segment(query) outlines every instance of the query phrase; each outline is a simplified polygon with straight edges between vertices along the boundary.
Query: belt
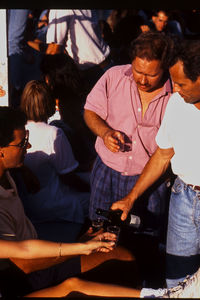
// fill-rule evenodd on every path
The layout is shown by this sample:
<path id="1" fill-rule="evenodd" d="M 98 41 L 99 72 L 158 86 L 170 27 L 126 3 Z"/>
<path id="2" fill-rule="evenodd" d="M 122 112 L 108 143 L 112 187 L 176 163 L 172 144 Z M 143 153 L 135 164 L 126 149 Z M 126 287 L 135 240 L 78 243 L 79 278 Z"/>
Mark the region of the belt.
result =
<path id="1" fill-rule="evenodd" d="M 191 187 L 192 187 L 193 191 L 194 190 L 200 191 L 200 186 L 190 184 L 186 184 Z"/>

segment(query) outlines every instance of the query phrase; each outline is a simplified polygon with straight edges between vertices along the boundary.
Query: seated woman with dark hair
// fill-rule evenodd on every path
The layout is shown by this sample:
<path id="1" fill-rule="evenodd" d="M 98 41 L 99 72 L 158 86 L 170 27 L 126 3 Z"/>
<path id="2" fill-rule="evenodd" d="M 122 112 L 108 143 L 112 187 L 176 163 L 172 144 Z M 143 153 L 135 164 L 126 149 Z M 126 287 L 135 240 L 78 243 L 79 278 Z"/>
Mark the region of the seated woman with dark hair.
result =
<path id="1" fill-rule="evenodd" d="M 21 101 L 21 108 L 26 114 L 28 121 L 26 127 L 29 132 L 29 140 L 32 147 L 27 152 L 24 163 L 39 179 L 40 189 L 38 192 L 26 195 L 22 200 L 27 214 L 33 223 L 51 221 L 68 221 L 83 224 L 88 214 L 89 195 L 89 185 L 80 179 L 75 173 L 78 163 L 74 156 L 69 142 L 62 129 L 47 124 L 48 118 L 53 115 L 55 108 L 55 102 L 47 86 L 44 82 L 34 80 L 27 83 L 22 94 Z"/>

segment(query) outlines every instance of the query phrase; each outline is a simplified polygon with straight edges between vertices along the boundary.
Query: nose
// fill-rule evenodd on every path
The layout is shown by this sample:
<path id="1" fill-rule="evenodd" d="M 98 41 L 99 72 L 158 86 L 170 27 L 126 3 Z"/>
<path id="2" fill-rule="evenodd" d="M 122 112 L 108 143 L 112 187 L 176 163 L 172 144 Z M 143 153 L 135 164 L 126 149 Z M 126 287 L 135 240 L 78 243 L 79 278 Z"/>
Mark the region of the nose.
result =
<path id="1" fill-rule="evenodd" d="M 143 75 L 142 74 L 140 78 L 140 82 L 143 86 L 144 85 L 147 83 L 147 78 L 145 74 L 144 74 Z"/>

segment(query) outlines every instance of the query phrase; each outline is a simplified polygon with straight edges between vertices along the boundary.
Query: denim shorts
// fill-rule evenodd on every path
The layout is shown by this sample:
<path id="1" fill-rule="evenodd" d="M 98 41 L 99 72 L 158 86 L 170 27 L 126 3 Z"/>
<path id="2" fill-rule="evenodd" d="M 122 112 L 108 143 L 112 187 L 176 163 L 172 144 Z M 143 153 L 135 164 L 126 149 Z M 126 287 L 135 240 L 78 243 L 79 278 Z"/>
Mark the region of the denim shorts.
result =
<path id="1" fill-rule="evenodd" d="M 167 236 L 167 275 L 166 273 L 168 287 L 174 286 L 188 275 L 193 274 L 199 268 L 200 264 L 200 191 L 195 191 L 178 177 L 177 177 L 172 188 L 169 209 L 168 229 Z"/>

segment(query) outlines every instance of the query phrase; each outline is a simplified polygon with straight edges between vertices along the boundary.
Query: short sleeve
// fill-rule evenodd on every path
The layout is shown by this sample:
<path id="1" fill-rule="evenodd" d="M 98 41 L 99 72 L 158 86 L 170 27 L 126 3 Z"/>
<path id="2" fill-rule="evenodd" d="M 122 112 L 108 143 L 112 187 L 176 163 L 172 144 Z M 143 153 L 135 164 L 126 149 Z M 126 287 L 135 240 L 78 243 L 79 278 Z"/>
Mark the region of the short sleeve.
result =
<path id="1" fill-rule="evenodd" d="M 70 172 L 77 168 L 78 164 L 78 163 L 75 158 L 70 144 L 67 138 L 62 129 L 58 128 L 56 132 L 56 136 L 54 141 L 53 144 L 53 150 L 50 156 L 50 162 L 54 167 L 58 173 L 59 174 L 65 174 Z"/>
<path id="2" fill-rule="evenodd" d="M 2 211 L 1 209 L 0 214 L 0 239 L 7 240 L 15 240 L 17 239 L 15 230 L 14 223 L 10 221 L 11 216 L 6 213 L 6 211 Z"/>
<path id="3" fill-rule="evenodd" d="M 107 118 L 108 111 L 107 113 L 108 101 L 107 91 L 108 89 L 109 79 L 110 69 L 103 74 L 103 75 L 97 82 L 91 91 L 88 95 L 86 101 L 86 105 L 85 103 L 84 109 L 90 110 L 94 112 L 98 115 L 104 120 Z"/>
<path id="4" fill-rule="evenodd" d="M 67 10 L 59 10 L 51 9 L 49 15 L 49 23 L 46 37 L 46 41 L 47 43 L 51 43 L 53 42 L 57 44 L 64 45 L 65 45 L 67 35 L 68 27 L 68 19 L 69 17 L 67 12 L 69 11 Z"/>

